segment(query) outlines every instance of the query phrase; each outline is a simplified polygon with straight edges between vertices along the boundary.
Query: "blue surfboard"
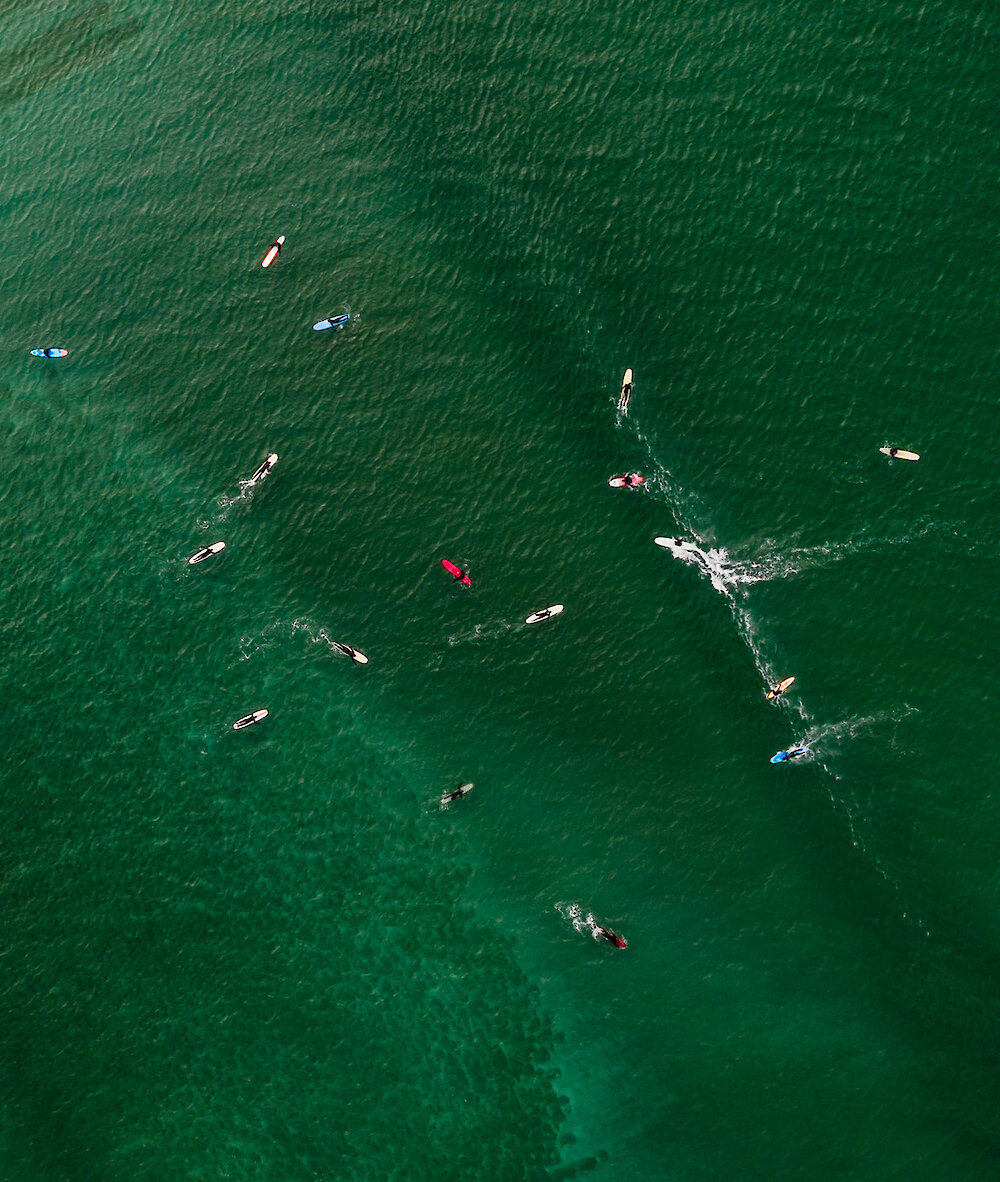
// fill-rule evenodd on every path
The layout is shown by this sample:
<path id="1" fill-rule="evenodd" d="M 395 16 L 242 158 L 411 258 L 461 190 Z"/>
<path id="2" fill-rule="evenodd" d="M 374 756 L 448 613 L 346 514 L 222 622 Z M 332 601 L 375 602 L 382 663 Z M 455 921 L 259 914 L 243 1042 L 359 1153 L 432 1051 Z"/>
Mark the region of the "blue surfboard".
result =
<path id="1" fill-rule="evenodd" d="M 350 315 L 345 313 L 326 319 L 314 323 L 313 328 L 316 331 L 320 331 L 343 324 L 349 321 Z"/>
<path id="2" fill-rule="evenodd" d="M 787 762 L 791 761 L 807 753 L 809 749 L 807 745 L 799 747 L 795 747 L 777 752 L 769 761 L 773 764 Z"/>
<path id="3" fill-rule="evenodd" d="M 38 357 L 55 358 L 59 358 L 67 356 L 69 351 L 68 349 L 52 347 L 54 348 L 42 348 L 30 350 L 30 355 Z"/>

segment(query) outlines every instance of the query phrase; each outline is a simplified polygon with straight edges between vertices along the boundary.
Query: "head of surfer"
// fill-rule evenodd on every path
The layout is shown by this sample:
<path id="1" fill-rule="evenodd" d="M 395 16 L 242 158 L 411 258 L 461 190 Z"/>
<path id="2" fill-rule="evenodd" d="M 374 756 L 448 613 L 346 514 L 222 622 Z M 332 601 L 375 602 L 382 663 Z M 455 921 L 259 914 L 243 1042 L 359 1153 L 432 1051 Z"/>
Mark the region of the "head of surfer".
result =
<path id="1" fill-rule="evenodd" d="M 893 457 L 897 454 L 899 449 L 896 447 L 889 447 L 889 455 Z"/>

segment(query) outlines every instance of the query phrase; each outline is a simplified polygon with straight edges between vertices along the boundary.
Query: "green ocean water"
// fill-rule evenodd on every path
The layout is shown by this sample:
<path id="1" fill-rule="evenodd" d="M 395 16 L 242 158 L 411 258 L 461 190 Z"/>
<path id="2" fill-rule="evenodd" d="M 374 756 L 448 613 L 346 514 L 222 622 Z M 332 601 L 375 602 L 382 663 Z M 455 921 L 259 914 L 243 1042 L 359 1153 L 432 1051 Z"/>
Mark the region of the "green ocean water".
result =
<path id="1" fill-rule="evenodd" d="M 0 1180 L 344 1179 L 833 1180 L 986 1180 L 1000 1174 L 997 712 L 998 314 L 994 286 L 1000 216 L 1000 14 L 988 4 L 582 3 L 379 3 L 0 0 L 0 398 L 7 432 L 0 497 L 6 726 L 0 864 Z M 575 906 L 628 937 L 621 952 L 573 926 Z M 684 563 L 652 543 L 659 534 L 695 539 L 703 559 Z M 797 740 L 812 745 L 802 763 L 774 767 L 768 757 Z M 764 702 L 766 683 L 793 672 L 797 683 L 779 704 Z M 642 490 L 610 490 L 607 477 L 632 469 L 648 477 Z M 280 462 L 259 487 L 240 485 L 271 450 Z M 615 411 L 624 369 L 636 373 L 628 415 Z M 226 552 L 194 568 L 186 557 L 219 538 Z M 314 334 L 313 320 L 350 311 L 345 329 Z M 523 617 L 556 602 L 563 616 L 532 629 Z M 466 779 L 475 792 L 443 810 L 439 795 Z M 232 720 L 262 706 L 266 722 L 234 734 Z M 884 443 L 919 451 L 915 465 L 879 455 Z M 258 262 L 279 232 L 288 243 L 268 272 Z M 442 556 L 470 570 L 471 589 L 448 579 Z M 365 668 L 338 655 L 332 639 L 367 652 Z M 72 350 L 63 362 L 27 356 L 49 344 Z"/>

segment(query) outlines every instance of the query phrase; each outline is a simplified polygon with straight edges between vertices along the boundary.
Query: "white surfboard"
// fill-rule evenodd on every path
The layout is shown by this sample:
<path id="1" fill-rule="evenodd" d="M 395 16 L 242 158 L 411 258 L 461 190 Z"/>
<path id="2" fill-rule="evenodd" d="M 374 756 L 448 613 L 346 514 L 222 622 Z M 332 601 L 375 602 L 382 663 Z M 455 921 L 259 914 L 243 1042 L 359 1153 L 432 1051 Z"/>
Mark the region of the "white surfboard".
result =
<path id="1" fill-rule="evenodd" d="M 911 461 L 916 461 L 920 458 L 918 453 L 892 447 L 884 446 L 879 449 L 880 452 L 892 458 Z"/>
<path id="2" fill-rule="evenodd" d="M 697 553 L 699 550 L 698 545 L 690 540 L 661 536 L 654 539 L 654 543 L 677 554 L 686 554 Z"/>
<path id="3" fill-rule="evenodd" d="M 618 411 L 623 414 L 627 413 L 630 396 L 632 391 L 633 379 L 633 372 L 630 367 L 624 373 L 618 407 Z"/>
<path id="4" fill-rule="evenodd" d="M 280 235 L 268 250 L 262 261 L 261 266 L 266 269 L 270 266 L 279 253 L 285 241 L 285 235 Z"/>
<path id="5" fill-rule="evenodd" d="M 239 730 L 258 723 L 268 716 L 269 712 L 267 709 L 261 708 L 237 720 L 232 725 L 232 730 Z"/>
<path id="6" fill-rule="evenodd" d="M 529 615 L 525 620 L 525 624 L 532 624 L 546 620 L 564 611 L 564 605 L 560 604 L 556 604 Z"/>
<path id="7" fill-rule="evenodd" d="M 225 541 L 218 541 L 199 550 L 188 559 L 188 564 L 193 565 L 202 561 L 210 556 L 218 553 L 226 547 Z"/>
<path id="8" fill-rule="evenodd" d="M 474 786 L 474 782 L 468 782 L 453 790 L 443 793 L 441 799 L 441 804 L 445 805 L 456 799 L 460 799 L 473 790 Z"/>
<path id="9" fill-rule="evenodd" d="M 365 664 L 369 663 L 369 658 L 363 653 L 344 643 L 337 641 L 331 641 L 332 646 L 356 663 L 361 664 Z"/>
<path id="10" fill-rule="evenodd" d="M 270 453 L 263 463 L 256 469 L 249 479 L 247 483 L 252 484 L 256 483 L 264 479 L 277 463 L 279 456 L 275 453 Z"/>

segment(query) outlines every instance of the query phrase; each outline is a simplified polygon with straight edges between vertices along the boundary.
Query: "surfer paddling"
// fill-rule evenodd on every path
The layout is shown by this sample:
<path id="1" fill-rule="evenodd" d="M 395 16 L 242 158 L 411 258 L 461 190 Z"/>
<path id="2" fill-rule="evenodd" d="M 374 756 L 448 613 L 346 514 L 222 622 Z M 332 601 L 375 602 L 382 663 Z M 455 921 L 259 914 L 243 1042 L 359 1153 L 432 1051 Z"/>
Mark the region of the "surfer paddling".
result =
<path id="1" fill-rule="evenodd" d="M 795 680 L 794 676 L 783 679 L 779 684 L 773 685 L 766 695 L 766 700 L 773 700 L 781 696 Z"/>
<path id="2" fill-rule="evenodd" d="M 280 235 L 268 250 L 261 263 L 262 268 L 268 268 L 275 259 L 280 253 L 285 240 L 285 235 Z"/>
<path id="3" fill-rule="evenodd" d="M 591 913 L 587 917 L 587 922 L 590 926 L 594 939 L 603 939 L 615 946 L 615 947 L 623 949 L 627 947 L 627 941 L 622 937 L 616 934 L 610 929 L 598 924 Z"/>
<path id="4" fill-rule="evenodd" d="M 441 564 L 450 575 L 457 581 L 462 583 L 467 586 L 471 585 L 471 579 L 468 574 L 448 559 L 442 559 Z"/>
<path id="5" fill-rule="evenodd" d="M 594 931 L 594 938 L 602 938 L 618 948 L 623 949 L 627 947 L 627 941 L 609 929 L 596 924 Z"/>

